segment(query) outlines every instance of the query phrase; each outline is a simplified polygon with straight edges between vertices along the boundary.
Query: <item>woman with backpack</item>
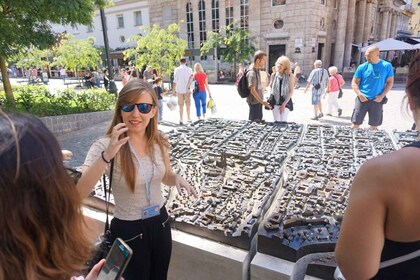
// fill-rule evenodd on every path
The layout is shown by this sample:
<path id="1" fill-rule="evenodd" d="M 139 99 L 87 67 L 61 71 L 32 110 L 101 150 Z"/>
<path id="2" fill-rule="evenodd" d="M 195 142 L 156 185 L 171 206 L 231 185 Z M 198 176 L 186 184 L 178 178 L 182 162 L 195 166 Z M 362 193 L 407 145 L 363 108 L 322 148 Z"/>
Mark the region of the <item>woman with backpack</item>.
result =
<path id="1" fill-rule="evenodd" d="M 212 100 L 211 94 L 208 83 L 207 75 L 205 74 L 202 66 L 199 62 L 194 65 L 194 73 L 193 77 L 194 79 L 198 84 L 198 91 L 194 89 L 193 95 L 194 101 L 195 102 L 196 112 L 198 119 L 202 119 L 201 118 L 202 115 L 205 119 L 206 109 L 207 92 L 208 92 L 210 100 L 211 98 Z M 194 80 L 192 84 L 195 84 Z"/>

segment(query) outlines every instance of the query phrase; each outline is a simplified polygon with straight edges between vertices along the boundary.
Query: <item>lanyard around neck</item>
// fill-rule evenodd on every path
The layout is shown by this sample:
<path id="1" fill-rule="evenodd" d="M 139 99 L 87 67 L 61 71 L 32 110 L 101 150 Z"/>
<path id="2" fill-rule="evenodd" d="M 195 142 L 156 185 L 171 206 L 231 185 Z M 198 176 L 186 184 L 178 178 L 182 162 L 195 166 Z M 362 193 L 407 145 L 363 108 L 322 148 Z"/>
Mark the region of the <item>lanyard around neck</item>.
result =
<path id="1" fill-rule="evenodd" d="M 151 198 L 151 191 L 150 187 L 152 180 L 155 175 L 155 171 L 153 162 L 152 164 L 152 175 L 149 181 L 147 178 L 146 172 L 141 160 L 134 149 L 131 143 L 129 142 L 130 149 L 131 151 L 134 155 L 142 172 L 144 179 L 145 182 L 147 199 L 150 206 Z"/>

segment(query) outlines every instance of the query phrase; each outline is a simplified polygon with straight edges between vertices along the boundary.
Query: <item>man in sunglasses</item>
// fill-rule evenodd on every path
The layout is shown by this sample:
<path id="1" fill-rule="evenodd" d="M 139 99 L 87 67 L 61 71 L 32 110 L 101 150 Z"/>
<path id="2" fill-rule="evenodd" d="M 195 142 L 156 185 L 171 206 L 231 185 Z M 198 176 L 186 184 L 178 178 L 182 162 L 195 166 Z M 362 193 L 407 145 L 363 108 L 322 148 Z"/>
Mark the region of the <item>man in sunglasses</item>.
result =
<path id="1" fill-rule="evenodd" d="M 190 95 L 191 97 L 190 89 L 190 85 L 192 81 L 193 77 L 193 72 L 191 68 L 186 65 L 186 58 L 182 57 L 180 60 L 180 66 L 175 69 L 174 75 L 173 90 L 173 94 L 177 93 L 178 101 L 180 116 L 180 124 L 183 125 L 183 109 L 185 103 L 188 122 L 191 122 L 190 113 Z"/>

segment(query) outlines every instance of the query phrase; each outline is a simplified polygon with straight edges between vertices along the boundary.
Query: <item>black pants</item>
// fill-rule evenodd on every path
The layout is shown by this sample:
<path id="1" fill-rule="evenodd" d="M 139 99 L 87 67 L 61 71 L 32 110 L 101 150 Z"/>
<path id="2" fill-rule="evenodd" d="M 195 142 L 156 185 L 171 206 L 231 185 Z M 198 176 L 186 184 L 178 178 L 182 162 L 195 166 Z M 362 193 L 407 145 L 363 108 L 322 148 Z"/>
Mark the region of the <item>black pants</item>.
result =
<path id="1" fill-rule="evenodd" d="M 263 118 L 262 106 L 259 102 L 258 104 L 248 104 L 249 106 L 249 120 L 252 121 L 262 120 Z"/>
<path id="2" fill-rule="evenodd" d="M 127 221 L 114 218 L 111 222 L 111 232 L 113 238 L 120 237 L 130 246 L 133 251 L 133 255 L 123 275 L 126 280 L 166 280 L 170 261 L 172 246 L 171 230 L 167 212 L 165 207 L 162 207 L 158 216 L 143 220 Z"/>

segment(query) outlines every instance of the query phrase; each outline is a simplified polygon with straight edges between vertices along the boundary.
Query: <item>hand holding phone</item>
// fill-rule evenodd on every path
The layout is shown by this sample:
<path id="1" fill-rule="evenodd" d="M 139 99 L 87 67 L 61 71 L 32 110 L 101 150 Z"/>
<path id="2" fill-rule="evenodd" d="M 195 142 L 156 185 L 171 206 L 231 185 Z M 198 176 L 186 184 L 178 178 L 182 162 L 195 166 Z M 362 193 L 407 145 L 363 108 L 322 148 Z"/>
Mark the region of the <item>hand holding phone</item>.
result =
<path id="1" fill-rule="evenodd" d="M 97 280 L 118 280 L 122 275 L 133 253 L 131 248 L 120 238 L 116 238 L 107 256 L 105 263 L 102 268 L 98 276 Z"/>

